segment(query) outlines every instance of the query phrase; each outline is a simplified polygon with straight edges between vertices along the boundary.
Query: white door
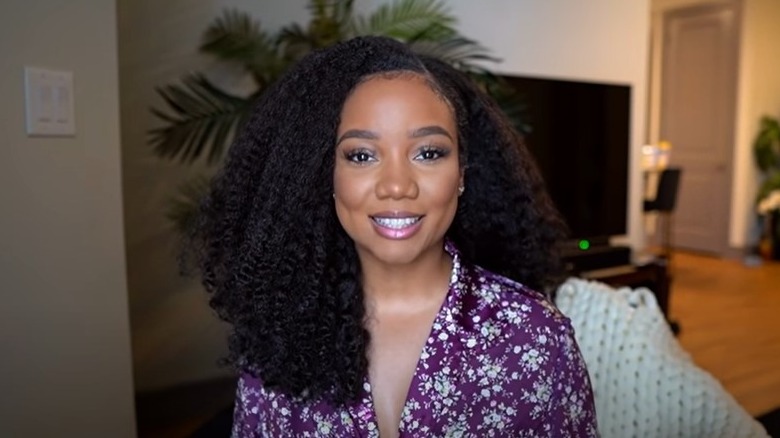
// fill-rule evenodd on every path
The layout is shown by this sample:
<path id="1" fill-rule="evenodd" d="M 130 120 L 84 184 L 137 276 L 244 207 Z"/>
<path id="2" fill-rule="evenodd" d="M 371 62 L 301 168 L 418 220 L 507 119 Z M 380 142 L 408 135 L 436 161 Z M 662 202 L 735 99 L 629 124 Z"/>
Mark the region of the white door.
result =
<path id="1" fill-rule="evenodd" d="M 730 209 L 731 173 L 735 117 L 738 27 L 736 5 L 692 7 L 671 10 L 663 14 L 663 36 L 661 81 L 660 138 L 672 142 L 671 165 L 683 168 L 677 208 L 674 214 L 673 243 L 675 247 L 723 255 L 728 248 L 728 230 Z"/>

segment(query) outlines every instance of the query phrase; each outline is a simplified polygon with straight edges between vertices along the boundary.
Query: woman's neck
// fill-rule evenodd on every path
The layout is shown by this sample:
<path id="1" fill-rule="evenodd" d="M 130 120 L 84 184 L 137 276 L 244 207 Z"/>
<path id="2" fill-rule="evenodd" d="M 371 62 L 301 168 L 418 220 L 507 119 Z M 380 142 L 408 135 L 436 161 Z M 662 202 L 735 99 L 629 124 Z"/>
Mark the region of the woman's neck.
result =
<path id="1" fill-rule="evenodd" d="M 440 304 L 447 292 L 452 268 L 452 257 L 445 251 L 443 243 L 439 245 L 434 245 L 411 263 L 400 265 L 391 265 L 371 257 L 361 257 L 361 265 L 363 286 L 366 302 L 378 312 L 412 311 Z"/>

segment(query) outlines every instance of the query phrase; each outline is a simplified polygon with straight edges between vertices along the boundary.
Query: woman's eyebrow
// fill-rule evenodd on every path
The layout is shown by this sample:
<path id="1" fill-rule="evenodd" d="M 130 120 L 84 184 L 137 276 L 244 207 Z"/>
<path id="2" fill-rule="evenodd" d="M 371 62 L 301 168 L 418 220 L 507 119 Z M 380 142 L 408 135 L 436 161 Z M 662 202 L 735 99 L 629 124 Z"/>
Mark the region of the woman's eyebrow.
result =
<path id="1" fill-rule="evenodd" d="M 346 139 L 353 138 L 373 140 L 379 139 L 379 135 L 373 131 L 356 129 L 352 129 L 345 132 L 337 141 L 337 145 Z"/>
<path id="2" fill-rule="evenodd" d="M 411 138 L 416 138 L 428 136 L 433 135 L 442 135 L 453 141 L 455 140 L 453 138 L 447 130 L 440 126 L 436 125 L 430 125 L 432 126 L 427 126 L 416 129 L 411 132 L 410 135 Z"/>
<path id="3" fill-rule="evenodd" d="M 413 138 L 417 138 L 434 135 L 441 135 L 446 137 L 453 141 L 455 141 L 448 131 L 442 127 L 437 125 L 431 125 L 418 128 L 410 132 L 409 137 Z M 347 139 L 354 138 L 372 140 L 376 140 L 380 138 L 379 134 L 370 130 L 352 129 L 347 131 L 338 138 L 337 145 Z"/>

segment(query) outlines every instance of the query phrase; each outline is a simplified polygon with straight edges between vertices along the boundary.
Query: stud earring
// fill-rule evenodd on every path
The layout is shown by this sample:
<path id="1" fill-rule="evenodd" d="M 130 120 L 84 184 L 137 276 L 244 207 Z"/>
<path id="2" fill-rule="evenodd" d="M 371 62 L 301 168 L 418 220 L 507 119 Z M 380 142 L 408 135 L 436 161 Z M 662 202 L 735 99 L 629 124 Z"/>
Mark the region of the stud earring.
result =
<path id="1" fill-rule="evenodd" d="M 459 196 L 460 196 L 464 193 L 465 189 L 465 187 L 461 185 L 461 186 L 458 187 Z"/>

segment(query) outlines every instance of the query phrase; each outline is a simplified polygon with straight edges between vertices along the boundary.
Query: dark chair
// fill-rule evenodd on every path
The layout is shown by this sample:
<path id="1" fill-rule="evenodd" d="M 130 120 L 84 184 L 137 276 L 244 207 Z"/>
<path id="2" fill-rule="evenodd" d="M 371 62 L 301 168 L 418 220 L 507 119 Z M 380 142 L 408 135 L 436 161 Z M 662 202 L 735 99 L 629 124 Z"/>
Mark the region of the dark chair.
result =
<path id="1" fill-rule="evenodd" d="M 676 205 L 682 171 L 680 168 L 668 168 L 661 171 L 659 178 L 655 199 L 644 201 L 643 212 L 658 212 L 664 223 L 661 230 L 662 252 L 662 256 L 668 259 L 671 259 L 672 241 L 672 217 Z"/>
<path id="2" fill-rule="evenodd" d="M 681 168 L 666 168 L 660 172 L 655 199 L 644 201 L 643 209 L 645 213 L 652 212 L 657 212 L 660 220 L 664 221 L 660 228 L 661 240 L 661 259 L 657 262 L 665 266 L 663 270 L 664 297 L 662 305 L 668 317 L 668 296 L 671 286 L 672 274 L 671 270 L 673 214 L 676 206 L 682 172 Z M 672 330 L 676 336 L 682 329 L 676 321 L 668 320 Z"/>

